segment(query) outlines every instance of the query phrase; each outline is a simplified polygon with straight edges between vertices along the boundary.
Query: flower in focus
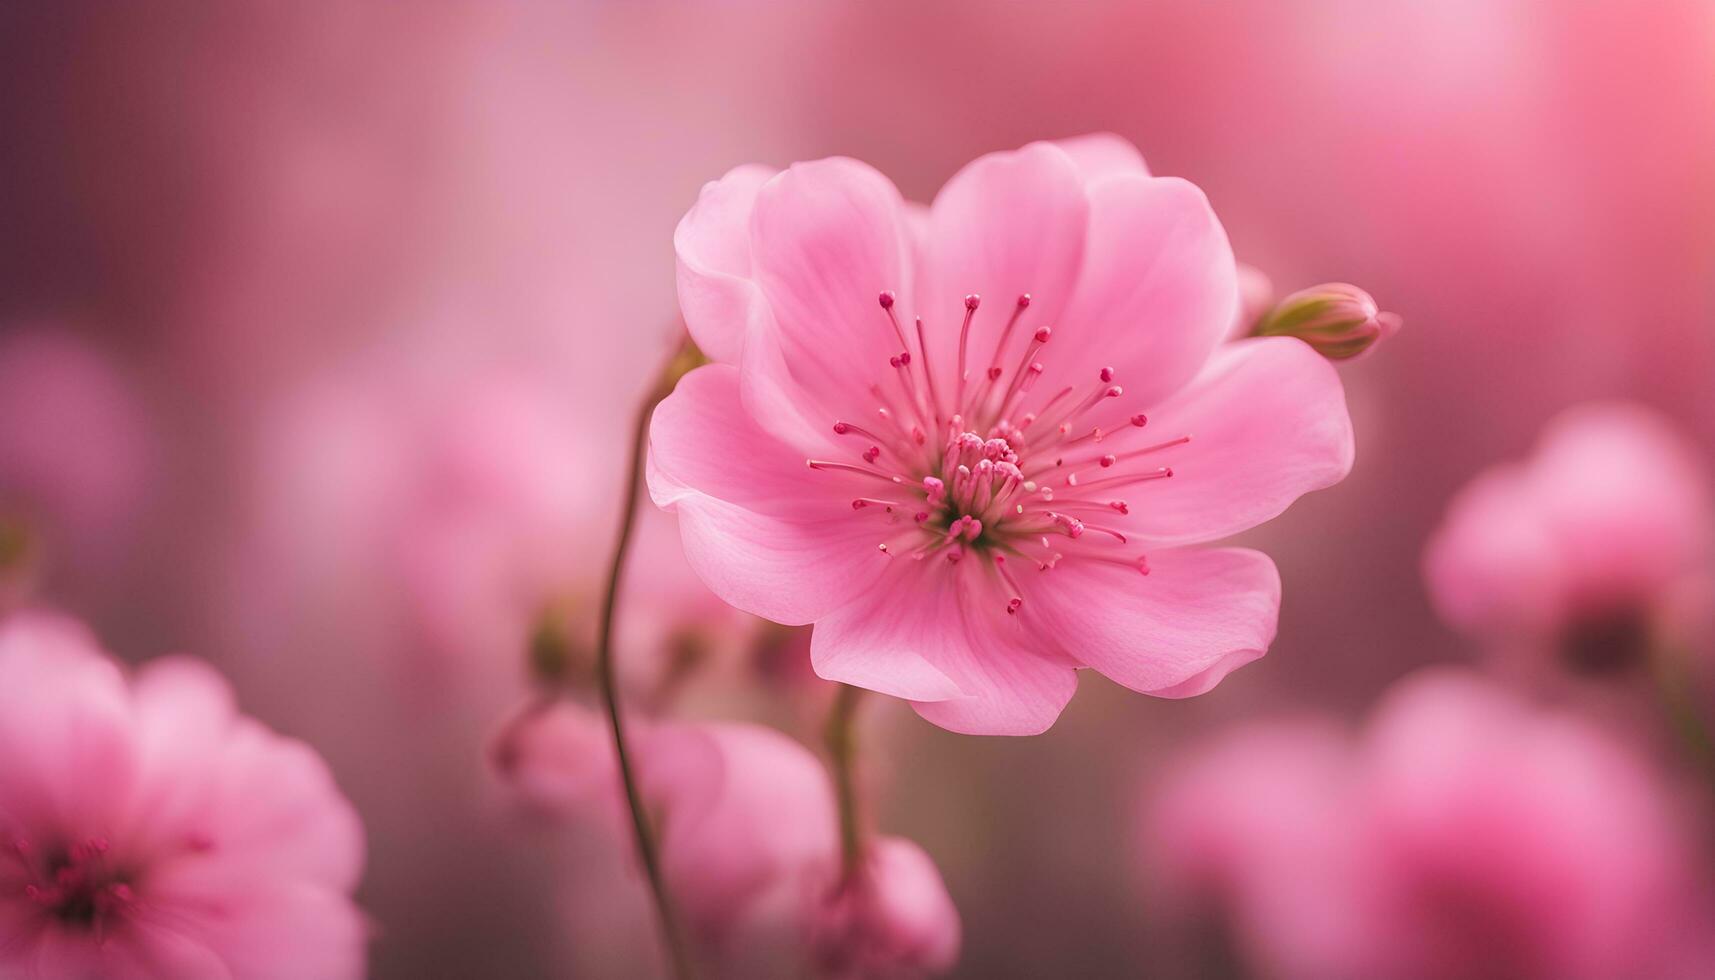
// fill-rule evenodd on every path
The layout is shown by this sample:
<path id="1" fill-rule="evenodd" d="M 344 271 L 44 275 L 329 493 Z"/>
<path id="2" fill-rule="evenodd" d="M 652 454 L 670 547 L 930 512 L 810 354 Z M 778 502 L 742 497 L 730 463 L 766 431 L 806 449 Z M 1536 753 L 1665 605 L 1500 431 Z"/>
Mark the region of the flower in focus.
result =
<path id="1" fill-rule="evenodd" d="M 1324 357 L 1336 361 L 1354 359 L 1364 355 L 1400 328 L 1403 322 L 1398 315 L 1381 311 L 1372 297 L 1362 289 L 1346 283 L 1330 283 L 1307 288 L 1287 296 L 1257 320 L 1253 331 L 1256 336 L 1290 336 L 1303 340 Z"/>
<path id="2" fill-rule="evenodd" d="M 0 975 L 70 979 L 358 977 L 364 973 L 366 924 L 349 897 L 364 863 L 359 820 L 314 752 L 237 714 L 229 688 L 212 670 L 193 660 L 163 659 L 144 667 L 130 682 L 81 626 L 43 613 L 18 613 L 0 628 Z"/>
<path id="3" fill-rule="evenodd" d="M 939 974 L 951 969 L 957 959 L 962 934 L 959 915 L 932 860 L 914 843 L 903 838 L 885 837 L 871 841 L 863 866 L 823 907 L 821 917 L 813 925 L 812 941 L 817 962 L 824 976 L 842 978 L 920 977 Z"/>
<path id="4" fill-rule="evenodd" d="M 1195 696 L 1267 649 L 1276 628 L 1280 580 L 1270 559 L 1249 549 L 1187 549 L 1278 516 L 1299 494 L 1340 481 L 1352 465 L 1352 434 L 1339 379 L 1307 346 L 1279 337 L 1220 344 L 1237 312 L 1236 266 L 1225 235 L 1202 193 L 1182 179 L 1150 177 L 1136 151 L 1114 136 L 1094 136 L 981 157 L 950 180 L 927 210 L 907 204 L 884 176 L 849 158 L 802 163 L 778 173 L 748 165 L 707 186 L 676 232 L 681 307 L 695 340 L 716 363 L 691 372 L 656 412 L 651 433 L 650 487 L 657 503 L 678 513 L 687 558 L 716 594 L 738 607 L 784 624 L 815 623 L 811 657 L 819 675 L 906 699 L 928 720 L 961 733 L 1024 734 L 1046 730 L 1073 694 L 1077 667 L 1091 667 L 1135 690 L 1168 697 Z"/>
<path id="5" fill-rule="evenodd" d="M 1146 822 L 1154 881 L 1176 894 L 1199 896 L 1226 924 L 1243 957 L 1261 977 L 1370 977 L 1405 980 L 1506 976 L 1516 980 L 1667 976 L 1707 948 L 1698 939 L 1709 927 L 1694 870 L 1698 856 L 1676 814 L 1671 793 L 1652 769 L 1599 730 L 1573 716 L 1534 709 L 1472 676 L 1432 671 L 1404 682 L 1385 700 L 1362 743 L 1354 744 L 1321 727 L 1263 724 L 1233 733 L 1184 763 L 1158 787 Z"/>
<path id="6" fill-rule="evenodd" d="M 1572 408 L 1548 425 L 1531 459 L 1498 466 L 1479 476 L 1457 495 L 1425 551 L 1425 573 L 1434 602 L 1447 622 L 1500 646 L 1554 647 L 1574 666 L 1591 669 L 1627 665 L 1648 649 L 1653 617 L 1683 584 L 1710 569 L 1714 507 L 1707 475 L 1696 454 L 1662 419 L 1640 406 L 1602 402 Z"/>

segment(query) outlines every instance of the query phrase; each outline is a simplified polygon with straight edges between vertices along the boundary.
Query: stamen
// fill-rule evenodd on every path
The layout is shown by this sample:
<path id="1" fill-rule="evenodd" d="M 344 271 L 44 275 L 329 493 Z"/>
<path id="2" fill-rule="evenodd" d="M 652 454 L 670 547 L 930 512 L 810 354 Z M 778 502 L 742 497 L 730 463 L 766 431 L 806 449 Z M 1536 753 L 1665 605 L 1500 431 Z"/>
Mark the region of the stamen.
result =
<path id="1" fill-rule="evenodd" d="M 962 408 L 965 404 L 964 399 L 966 379 L 966 364 L 969 334 L 974 315 L 980 304 L 980 295 L 972 293 L 964 298 L 965 313 L 960 335 L 958 354 L 958 381 L 955 405 Z"/>
<path id="2" fill-rule="evenodd" d="M 883 290 L 879 295 L 879 304 L 888 317 L 903 349 L 909 349 L 909 344 L 902 326 L 894 309 L 896 298 L 895 292 L 888 290 Z"/>
<path id="3" fill-rule="evenodd" d="M 842 421 L 836 421 L 833 425 L 833 430 L 836 434 L 843 435 L 854 432 L 874 442 L 887 441 L 882 437 L 858 425 Z"/>
<path id="4" fill-rule="evenodd" d="M 807 459 L 806 463 L 809 468 L 817 470 L 833 470 L 849 472 L 874 478 L 893 484 L 905 483 L 904 478 L 853 464 L 825 460 Z"/>
<path id="5" fill-rule="evenodd" d="M 1069 486 L 1081 486 L 1086 489 L 1101 486 L 1115 486 L 1161 479 L 1169 478 L 1174 474 L 1170 467 L 1162 467 L 1156 470 L 1133 474 L 1112 477 L 1080 484 L 1070 477 L 1067 482 Z"/>

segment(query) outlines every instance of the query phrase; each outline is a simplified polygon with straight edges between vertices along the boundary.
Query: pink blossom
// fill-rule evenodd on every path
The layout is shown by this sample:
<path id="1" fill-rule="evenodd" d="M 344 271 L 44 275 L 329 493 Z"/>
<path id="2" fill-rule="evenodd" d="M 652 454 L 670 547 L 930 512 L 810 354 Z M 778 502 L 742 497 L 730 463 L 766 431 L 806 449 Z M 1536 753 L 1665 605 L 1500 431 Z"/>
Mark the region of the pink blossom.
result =
<path id="1" fill-rule="evenodd" d="M 822 917 L 813 925 L 815 955 L 825 976 L 873 979 L 930 976 L 950 970 L 957 958 L 962 934 L 959 915 L 931 858 L 916 844 L 903 838 L 887 837 L 871 841 L 863 868 L 823 908 Z"/>
<path id="2" fill-rule="evenodd" d="M 953 178 L 927 210 L 905 203 L 885 176 L 849 158 L 799 164 L 779 173 L 748 165 L 707 186 L 676 232 L 681 306 L 694 338 L 718 363 L 692 372 L 657 412 L 651 435 L 650 487 L 657 503 L 678 513 L 688 560 L 715 592 L 738 607 L 784 624 L 815 623 L 811 655 L 818 674 L 906 699 L 931 722 L 962 733 L 1028 734 L 1046 730 L 1072 695 L 1078 667 L 1091 667 L 1135 690 L 1170 697 L 1197 695 L 1266 650 L 1275 632 L 1280 582 L 1271 560 L 1251 550 L 1183 548 L 1230 535 L 1276 516 L 1302 493 L 1339 481 L 1352 464 L 1352 435 L 1340 383 L 1331 368 L 1298 340 L 1267 338 L 1220 345 L 1238 305 L 1235 264 L 1224 233 L 1201 192 L 1183 179 L 1150 177 L 1135 150 L 1114 136 L 1094 136 L 981 157 Z"/>
<path id="3" fill-rule="evenodd" d="M 842 883 L 839 823 L 831 781 L 820 761 L 798 742 L 772 729 L 747 723 L 658 723 L 633 719 L 632 752 L 644 804 L 656 823 L 663 877 L 698 952 L 725 975 L 801 975 L 812 968 L 825 977 L 902 977 L 944 972 L 958 954 L 958 916 L 931 860 L 914 844 L 894 837 L 868 841 L 864 869 L 853 882 Z M 539 813 L 586 822 L 618 847 L 630 848 L 629 827 L 605 718 L 592 709 L 564 701 L 528 709 L 506 724 L 491 756 L 500 777 L 520 801 Z"/>
<path id="4" fill-rule="evenodd" d="M 44 980 L 359 977 L 364 973 L 366 923 L 349 899 L 364 862 L 359 820 L 314 752 L 238 714 L 225 681 L 201 663 L 176 657 L 154 661 L 129 680 L 80 625 L 45 614 L 21 612 L 0 626 L 0 975 Z"/>
<path id="5" fill-rule="evenodd" d="M 1676 815 L 1671 792 L 1646 764 L 1591 725 L 1570 715 L 1533 708 L 1473 676 L 1434 670 L 1404 682 L 1386 698 L 1364 739 L 1355 744 L 1322 727 L 1266 724 L 1233 733 L 1186 762 L 1159 787 L 1147 826 L 1157 883 L 1196 896 L 1226 919 L 1245 959 L 1264 977 L 1372 977 L 1405 980 L 1504 976 L 1518 980 L 1661 976 L 1665 965 L 1700 956 L 1698 898 L 1693 869 L 1698 856 Z"/>
<path id="6" fill-rule="evenodd" d="M 597 819 L 619 819 L 619 778 L 609 723 L 598 711 L 564 698 L 547 703 L 531 702 L 505 721 L 490 747 L 490 761 L 505 784 L 521 804 L 551 816 L 593 815 Z"/>
<path id="7" fill-rule="evenodd" d="M 529 636 L 547 612 L 561 613 L 583 647 L 592 645 L 601 578 L 610 555 L 622 470 L 601 426 L 591 426 L 546 371 L 509 363 L 469 364 L 432 345 L 407 360 L 388 350 L 310 383 L 281 405 L 262 433 L 255 475 L 254 530 L 238 552 L 243 592 L 234 599 L 253 623 L 306 622 L 331 631 L 350 650 L 382 652 L 414 681 L 483 678 L 508 689 L 522 671 Z M 749 620 L 716 599 L 686 566 L 670 516 L 652 513 L 639 530 L 625 594 L 621 663 L 631 683 L 652 684 L 667 665 L 666 650 L 687 639 L 718 647 Z"/>
<path id="8" fill-rule="evenodd" d="M 1503 644 L 1564 641 L 1572 651 L 1601 639 L 1621 641 L 1645 627 L 1657 604 L 1666 601 L 1687 578 L 1710 568 L 1714 507 L 1704 466 L 1666 421 L 1638 405 L 1599 402 L 1573 408 L 1549 424 L 1530 459 L 1497 466 L 1479 476 L 1457 495 L 1426 550 L 1425 572 L 1433 599 L 1444 617 L 1456 627 Z"/>

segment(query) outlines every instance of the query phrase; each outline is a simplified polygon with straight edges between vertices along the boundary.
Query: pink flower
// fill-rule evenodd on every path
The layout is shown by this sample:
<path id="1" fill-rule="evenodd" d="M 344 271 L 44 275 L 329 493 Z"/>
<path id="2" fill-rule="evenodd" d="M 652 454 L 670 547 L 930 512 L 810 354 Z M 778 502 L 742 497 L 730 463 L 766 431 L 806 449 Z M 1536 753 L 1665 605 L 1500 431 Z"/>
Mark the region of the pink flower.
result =
<path id="1" fill-rule="evenodd" d="M 747 724 L 656 724 L 634 719 L 631 744 L 641 795 L 656 824 L 663 877 L 698 951 L 726 976 L 803 975 L 812 968 L 829 977 L 921 976 L 945 971 L 956 957 L 959 940 L 958 916 L 932 862 L 915 844 L 893 837 L 871 840 L 863 872 L 854 882 L 842 885 L 838 814 L 829 775 L 815 756 L 793 739 L 766 727 Z M 498 775 L 523 804 L 552 816 L 585 820 L 619 847 L 630 848 L 630 831 L 604 717 L 567 700 L 525 711 L 507 724 L 492 754 Z"/>
<path id="2" fill-rule="evenodd" d="M 1433 599 L 1444 617 L 1456 627 L 1503 644 L 1561 642 L 1568 653 L 1597 653 L 1644 640 L 1651 615 L 1687 577 L 1710 568 L 1714 506 L 1704 465 L 1666 422 L 1642 407 L 1617 402 L 1574 407 L 1549 425 L 1530 460 L 1498 466 L 1479 476 L 1456 496 L 1426 550 L 1425 572 Z"/>
<path id="3" fill-rule="evenodd" d="M 905 203 L 885 177 L 855 160 L 825 159 L 777 172 L 748 165 L 707 186 L 676 232 L 681 306 L 694 338 L 717 363 L 691 373 L 657 412 L 651 434 L 650 484 L 656 503 L 678 512 L 688 560 L 722 599 L 782 624 L 815 623 L 811 655 L 818 674 L 906 699 L 928 720 L 957 732 L 1023 734 L 1046 730 L 1073 694 L 1077 667 L 1091 667 L 1135 690 L 1173 698 L 1201 693 L 1266 650 L 1275 630 L 1280 585 L 1273 563 L 1254 551 L 1185 549 L 1268 521 L 1304 492 L 1338 482 L 1351 467 L 1352 435 L 1340 383 L 1330 367 L 1296 339 L 1263 339 L 1218 345 L 1237 312 L 1236 267 L 1224 233 L 1201 192 L 1183 180 L 1151 177 L 1133 148 L 1113 136 L 1095 136 L 982 157 L 954 176 L 927 210 Z"/>
<path id="4" fill-rule="evenodd" d="M 357 817 L 314 752 L 237 714 L 228 687 L 210 668 L 192 660 L 169 658 L 149 664 L 129 681 L 81 626 L 46 614 L 20 613 L 0 626 L 0 976 L 75 979 L 360 977 L 364 972 L 366 925 L 349 898 L 363 864 L 363 837 Z"/>
<path id="5" fill-rule="evenodd" d="M 443 692 L 448 681 L 515 689 L 533 629 L 550 610 L 563 615 L 576 643 L 589 647 L 617 507 L 612 494 L 623 478 L 615 455 L 545 371 L 490 359 L 473 364 L 433 344 L 423 344 L 407 358 L 388 348 L 306 385 L 281 405 L 262 435 L 254 480 L 254 529 L 237 552 L 241 633 L 286 640 L 279 623 L 302 624 L 296 646 L 334 642 L 359 655 L 379 652 L 415 684 Z M 688 640 L 716 648 L 753 622 L 719 601 L 686 566 L 670 516 L 652 512 L 639 530 L 626 588 L 620 662 L 629 685 L 649 686 L 669 667 L 666 651 Z"/>
<path id="6" fill-rule="evenodd" d="M 815 955 L 825 976 L 863 979 L 919 977 L 945 973 L 957 960 L 962 935 L 959 915 L 932 860 L 915 843 L 901 838 L 887 837 L 871 841 L 865 864 L 855 879 L 837 892 L 814 925 Z"/>
<path id="7" fill-rule="evenodd" d="M 532 702 L 506 720 L 490 748 L 490 759 L 498 775 L 521 804 L 550 816 L 561 817 L 589 814 L 600 820 L 622 819 L 619 778 L 608 721 L 599 712 L 564 698 L 547 703 Z"/>
<path id="8" fill-rule="evenodd" d="M 1699 938 L 1708 928 L 1692 870 L 1698 857 L 1658 776 L 1641 760 L 1574 716 L 1532 708 L 1472 676 L 1437 670 L 1404 682 L 1387 698 L 1360 745 L 1315 727 L 1262 725 L 1234 733 L 1188 761 L 1158 789 L 1148 826 L 1157 882 L 1202 898 L 1226 919 L 1245 958 L 1263 977 L 1370 977 L 1403 980 L 1505 976 L 1516 980 L 1662 976 L 1662 969 L 1703 955 Z"/>

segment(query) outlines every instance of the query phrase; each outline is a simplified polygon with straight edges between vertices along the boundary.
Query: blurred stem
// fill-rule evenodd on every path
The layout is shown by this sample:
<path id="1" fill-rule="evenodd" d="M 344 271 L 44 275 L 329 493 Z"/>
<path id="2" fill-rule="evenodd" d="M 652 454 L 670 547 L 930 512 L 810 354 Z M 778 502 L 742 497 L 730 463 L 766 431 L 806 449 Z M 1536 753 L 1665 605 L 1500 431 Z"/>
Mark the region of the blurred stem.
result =
<path id="1" fill-rule="evenodd" d="M 839 683 L 824 731 L 825 744 L 832 760 L 836 787 L 842 860 L 842 883 L 851 881 L 861 868 L 863 853 L 856 787 L 855 758 L 856 751 L 855 716 L 864 689 Z"/>
<path id="2" fill-rule="evenodd" d="M 1689 764 L 1715 787 L 1715 735 L 1711 732 L 1705 710 L 1701 703 L 1683 651 L 1670 644 L 1657 651 L 1654 657 L 1657 690 L 1663 709 Z"/>
<path id="3" fill-rule="evenodd" d="M 613 630 L 619 592 L 639 505 L 649 422 L 656 407 L 672 390 L 678 379 L 701 359 L 688 340 L 673 352 L 641 405 L 635 421 L 626 494 L 615 551 L 608 572 L 597 637 L 596 664 L 599 689 L 610 720 L 619 772 L 632 822 L 636 849 L 653 899 L 662 938 L 674 977 L 686 980 L 694 975 L 691 959 L 661 872 L 658 846 L 629 755 L 623 714 L 617 687 L 613 639 Z"/>

